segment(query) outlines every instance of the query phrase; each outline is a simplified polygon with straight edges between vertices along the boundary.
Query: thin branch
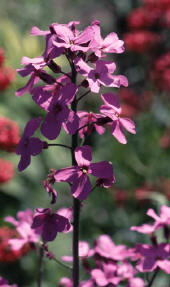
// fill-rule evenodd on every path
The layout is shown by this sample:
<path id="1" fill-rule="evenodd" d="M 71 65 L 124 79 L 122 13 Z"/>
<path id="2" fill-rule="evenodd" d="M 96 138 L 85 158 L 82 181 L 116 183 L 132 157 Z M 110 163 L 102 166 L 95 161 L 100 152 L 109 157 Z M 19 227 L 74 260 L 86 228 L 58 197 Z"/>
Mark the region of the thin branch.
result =
<path id="1" fill-rule="evenodd" d="M 161 269 L 157 268 L 156 269 L 153 274 L 153 275 L 150 280 L 150 281 L 147 286 L 147 287 L 151 287 L 157 275 L 160 270 Z"/>
<path id="2" fill-rule="evenodd" d="M 71 80 L 71 76 L 69 74 L 62 71 L 60 71 L 60 73 L 70 78 Z"/>
<path id="3" fill-rule="evenodd" d="M 78 102 L 84 97 L 92 91 L 89 90 L 86 92 L 78 98 L 77 97 L 77 102 Z"/>
<path id="4" fill-rule="evenodd" d="M 71 266 L 67 265 L 56 258 L 54 256 L 52 259 L 58 264 L 63 267 L 69 269 L 69 271 L 72 271 L 73 268 Z"/>
<path id="5" fill-rule="evenodd" d="M 66 148 L 71 150 L 73 148 L 70 146 L 65 145 L 61 144 L 48 144 L 48 146 L 57 146 Z"/>
<path id="6" fill-rule="evenodd" d="M 89 123 L 85 124 L 85 125 L 80 127 L 77 131 L 77 132 L 86 127 L 89 126 Z M 94 122 L 91 122 L 90 125 L 92 124 L 96 124 L 97 122 L 98 121 Z"/>
<path id="7" fill-rule="evenodd" d="M 43 270 L 43 262 L 44 250 L 42 246 L 39 247 L 39 251 L 38 266 L 38 275 L 37 282 L 37 286 L 40 287 L 42 286 L 42 282 Z"/>

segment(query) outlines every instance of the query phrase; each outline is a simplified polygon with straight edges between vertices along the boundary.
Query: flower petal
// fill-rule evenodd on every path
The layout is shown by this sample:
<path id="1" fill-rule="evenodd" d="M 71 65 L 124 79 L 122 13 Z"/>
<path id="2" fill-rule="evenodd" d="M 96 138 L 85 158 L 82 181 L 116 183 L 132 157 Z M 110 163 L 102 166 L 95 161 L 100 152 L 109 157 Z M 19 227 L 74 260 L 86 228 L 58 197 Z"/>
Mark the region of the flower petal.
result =
<path id="1" fill-rule="evenodd" d="M 78 146 L 75 150 L 75 156 L 77 163 L 79 167 L 88 166 L 89 166 L 92 159 L 91 147 L 86 145 L 85 146 L 79 147 Z"/>

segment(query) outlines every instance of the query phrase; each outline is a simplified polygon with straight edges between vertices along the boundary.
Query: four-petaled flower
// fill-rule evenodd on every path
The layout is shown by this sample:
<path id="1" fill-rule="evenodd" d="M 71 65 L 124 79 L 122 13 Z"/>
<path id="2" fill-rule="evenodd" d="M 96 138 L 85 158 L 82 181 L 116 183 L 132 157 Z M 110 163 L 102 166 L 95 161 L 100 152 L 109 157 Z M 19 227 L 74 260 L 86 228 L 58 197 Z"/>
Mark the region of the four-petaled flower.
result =
<path id="1" fill-rule="evenodd" d="M 86 77 L 87 82 L 88 80 L 89 87 L 92 92 L 97 93 L 99 92 L 101 86 L 114 87 L 120 87 L 121 85 L 126 86 L 128 86 L 128 83 L 127 78 L 121 75 L 111 75 L 115 72 L 116 67 L 115 63 L 110 61 L 105 61 L 99 60 L 95 62 L 95 66 L 96 67 L 92 68 L 81 58 L 76 58 L 74 62 L 77 72 Z"/>
<path id="2" fill-rule="evenodd" d="M 102 95 L 102 99 L 103 99 L 105 105 L 102 105 L 100 108 L 100 112 L 106 116 L 111 119 L 111 124 L 109 121 L 108 125 L 110 126 L 112 134 L 120 143 L 125 144 L 127 143 L 127 141 L 123 131 L 123 127 L 124 128 L 129 132 L 133 134 L 135 134 L 136 133 L 135 126 L 134 122 L 130 119 L 128 118 L 124 118 L 120 116 L 122 111 L 120 106 L 118 97 L 115 94 L 111 93 L 107 93 Z"/>
<path id="3" fill-rule="evenodd" d="M 70 229 L 71 225 L 68 219 L 68 218 L 65 217 L 56 213 L 53 213 L 51 209 L 49 208 L 45 208 L 47 209 L 36 209 L 35 213 L 33 218 L 32 229 L 34 229 L 37 234 L 41 235 L 43 240 L 46 241 L 53 241 L 57 235 L 58 232 L 62 232 Z"/>
<path id="4" fill-rule="evenodd" d="M 40 140 L 40 139 L 36 137 L 32 137 L 34 133 L 38 128 L 40 126 L 41 118 L 34 118 L 28 122 L 24 130 L 23 136 L 22 137 L 17 147 L 16 152 L 19 155 L 21 155 L 21 158 L 19 163 L 18 166 L 19 171 L 23 171 L 29 165 L 31 161 L 31 156 L 35 156 L 41 153 L 41 152 L 44 147 L 44 142 Z"/>
<path id="5" fill-rule="evenodd" d="M 47 114 L 41 127 L 41 131 L 43 135 L 47 138 L 51 140 L 55 139 L 59 135 L 62 125 L 62 123 L 67 133 L 74 134 L 78 128 L 79 124 L 79 117 L 72 110 L 67 107 L 72 102 L 77 91 L 77 86 L 72 83 L 68 83 L 58 91 L 51 91 L 52 86 L 42 86 L 35 88 L 32 92 L 33 96 L 33 100 L 43 109 L 47 112 Z"/>
<path id="6" fill-rule="evenodd" d="M 83 146 L 81 147 L 77 147 L 75 150 L 75 157 L 77 164 L 76 166 L 73 166 L 61 169 L 57 171 L 56 172 L 54 176 L 56 182 L 67 182 L 72 183 L 72 188 L 71 188 L 73 196 L 81 200 L 82 200 L 86 199 L 88 195 L 91 191 L 92 189 L 90 181 L 88 175 L 92 175 L 99 178 L 104 178 L 108 179 L 113 177 L 113 170 L 112 166 L 109 162 L 105 161 L 97 163 L 91 163 L 92 158 L 91 147 L 89 146 Z"/>

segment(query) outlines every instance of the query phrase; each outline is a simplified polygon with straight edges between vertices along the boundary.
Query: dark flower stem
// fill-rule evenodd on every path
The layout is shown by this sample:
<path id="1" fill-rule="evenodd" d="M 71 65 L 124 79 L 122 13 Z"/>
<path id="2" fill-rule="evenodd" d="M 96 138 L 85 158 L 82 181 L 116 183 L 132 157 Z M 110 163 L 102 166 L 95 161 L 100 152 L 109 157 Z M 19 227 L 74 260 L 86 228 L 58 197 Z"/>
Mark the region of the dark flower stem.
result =
<path id="1" fill-rule="evenodd" d="M 38 287 L 42 287 L 42 283 L 43 269 L 43 262 L 44 250 L 42 246 L 39 247 L 39 251 L 38 266 L 38 272 L 37 285 Z"/>
<path id="2" fill-rule="evenodd" d="M 145 287 L 151 287 L 160 269 L 158 268 L 154 271 L 153 275 L 150 280 L 147 286 Z"/>
<path id="3" fill-rule="evenodd" d="M 80 209 L 80 202 L 78 199 L 74 198 L 73 199 L 73 242 L 72 246 L 73 258 L 73 287 L 78 287 L 79 285 L 79 256 L 78 252 L 79 236 L 79 229 Z M 72 148 L 71 152 L 72 156 L 72 165 L 77 165 L 75 158 L 74 152 L 75 150 L 78 145 L 78 130 L 72 137 Z M 75 85 L 76 83 L 76 77 L 77 73 L 74 66 L 73 62 L 71 62 L 69 61 L 71 67 L 72 73 L 72 81 Z M 71 105 L 71 108 L 76 114 L 77 110 L 77 103 L 76 96 L 75 98 Z"/>

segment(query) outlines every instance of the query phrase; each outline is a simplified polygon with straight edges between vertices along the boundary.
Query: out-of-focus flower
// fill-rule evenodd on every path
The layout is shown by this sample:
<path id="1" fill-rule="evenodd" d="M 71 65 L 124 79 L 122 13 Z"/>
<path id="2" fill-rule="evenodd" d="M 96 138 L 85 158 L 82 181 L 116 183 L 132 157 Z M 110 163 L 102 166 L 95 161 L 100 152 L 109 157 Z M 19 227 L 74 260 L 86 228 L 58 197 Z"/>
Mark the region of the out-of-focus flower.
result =
<path id="1" fill-rule="evenodd" d="M 79 241 L 79 255 L 80 259 L 83 259 L 89 257 L 93 255 L 93 250 L 90 250 L 90 248 L 89 244 L 85 241 Z M 63 261 L 70 262 L 74 261 L 73 260 L 73 257 L 71 256 L 63 256 L 61 257 Z"/>
<path id="2" fill-rule="evenodd" d="M 153 32 L 147 31 L 133 31 L 135 32 L 131 32 L 127 33 L 124 35 L 125 47 L 127 50 L 128 51 L 141 53 L 145 53 L 157 46 L 157 45 L 160 41 L 160 36 Z"/>
<path id="3" fill-rule="evenodd" d="M 160 140 L 160 144 L 161 148 L 166 149 L 170 148 L 170 127 L 168 127 L 163 134 Z"/>
<path id="4" fill-rule="evenodd" d="M 45 208 L 47 209 L 36 209 L 35 216 L 34 214 L 33 222 L 31 227 L 37 234 L 41 235 L 43 240 L 46 241 L 53 241 L 55 238 L 58 232 L 62 232 L 67 231 L 69 230 L 71 226 L 69 222 L 68 218 L 65 217 L 56 213 L 52 213 L 51 209 L 49 208 Z"/>
<path id="5" fill-rule="evenodd" d="M 136 249 L 142 256 L 142 258 L 137 265 L 136 268 L 138 270 L 141 272 L 151 272 L 155 270 L 158 267 L 164 271 L 165 273 L 170 274 L 170 260 L 169 262 L 170 254 L 170 248 L 169 244 L 161 243 L 161 244 L 152 246 L 147 244 L 138 244 L 136 245 Z"/>
<path id="6" fill-rule="evenodd" d="M 144 186 L 138 187 L 135 191 L 135 197 L 139 202 L 143 204 L 149 201 L 150 197 L 150 194 L 155 191 L 155 190 L 154 186 L 150 183 L 147 183 L 143 185 Z"/>
<path id="7" fill-rule="evenodd" d="M 158 184 L 158 188 L 159 192 L 163 193 L 167 198 L 169 201 L 170 199 L 170 179 L 168 178 L 160 178 L 160 182 Z"/>
<path id="8" fill-rule="evenodd" d="M 3 183 L 10 181 L 13 178 L 14 174 L 14 168 L 12 163 L 8 161 L 1 158 L 0 159 L 0 184 Z"/>
<path id="9" fill-rule="evenodd" d="M 24 211 L 19 211 L 17 214 L 17 220 L 14 218 L 10 216 L 5 217 L 5 221 L 10 223 L 14 225 L 19 236 L 18 238 L 10 239 L 9 242 L 10 245 L 13 250 L 20 250 L 26 243 L 33 245 L 39 241 L 39 237 L 36 233 L 31 227 L 33 219 L 33 215 L 32 210 L 28 209 Z"/>
<path id="10" fill-rule="evenodd" d="M 103 258 L 107 259 L 111 259 L 115 261 L 123 260 L 129 256 L 128 250 L 127 250 L 125 245 L 115 245 L 111 238 L 107 235 L 102 235 L 95 241 L 94 252 L 94 253 L 98 255 Z"/>
<path id="11" fill-rule="evenodd" d="M 8 281 L 5 279 L 1 277 L 0 278 L 0 286 L 3 287 L 17 287 L 17 285 L 16 284 L 12 285 L 9 285 Z"/>
<path id="12" fill-rule="evenodd" d="M 155 61 L 153 69 L 151 72 L 151 77 L 154 83 L 159 90 L 164 91 L 170 91 L 170 52 L 164 54 L 159 58 Z"/>
<path id="13" fill-rule="evenodd" d="M 21 249 L 17 250 L 13 250 L 10 245 L 9 240 L 16 239 L 20 237 L 16 230 L 10 229 L 7 227 L 1 227 L 0 230 L 0 262 L 4 263 L 5 262 L 13 262 L 19 259 L 30 251 L 30 246 L 27 244 L 23 245 L 23 246 Z"/>
<path id="14" fill-rule="evenodd" d="M 144 225 L 137 227 L 139 226 L 132 226 L 131 229 L 132 230 L 142 233 L 146 234 L 150 234 L 163 227 L 168 227 L 170 224 L 170 207 L 166 206 L 167 205 L 162 205 L 160 209 L 160 217 L 157 215 L 153 209 L 149 209 L 147 212 L 147 215 L 153 218 L 155 221 L 153 225 L 147 224 L 142 224 Z"/>
<path id="15" fill-rule="evenodd" d="M 143 7 L 138 7 L 140 8 L 133 9 L 131 13 L 128 16 L 128 20 L 127 18 L 129 28 L 132 29 L 144 29 L 148 28 L 154 24 L 158 17 L 156 17 L 157 15 L 151 11 Z"/>
<path id="16" fill-rule="evenodd" d="M 0 68 L 2 66 L 5 60 L 5 54 L 4 49 L 0 48 Z"/>
<path id="17" fill-rule="evenodd" d="M 13 69 L 11 68 L 2 66 L 1 68 L 0 66 L 0 91 L 6 91 L 4 90 L 8 89 L 9 85 L 15 80 L 15 74 Z"/>
<path id="18" fill-rule="evenodd" d="M 5 151 L 11 152 L 15 151 L 15 150 L 20 138 L 19 135 L 19 128 L 16 122 L 13 121 L 8 118 L 2 117 L 0 117 L 0 149 L 7 150 Z"/>

